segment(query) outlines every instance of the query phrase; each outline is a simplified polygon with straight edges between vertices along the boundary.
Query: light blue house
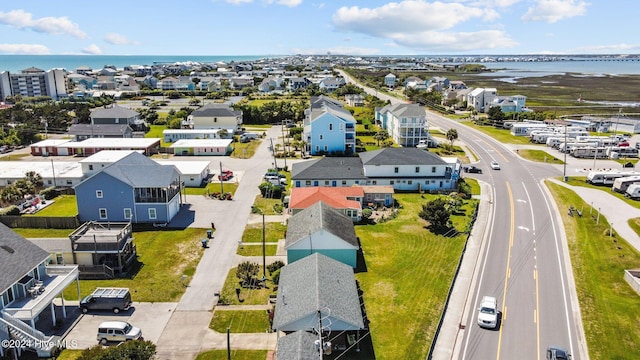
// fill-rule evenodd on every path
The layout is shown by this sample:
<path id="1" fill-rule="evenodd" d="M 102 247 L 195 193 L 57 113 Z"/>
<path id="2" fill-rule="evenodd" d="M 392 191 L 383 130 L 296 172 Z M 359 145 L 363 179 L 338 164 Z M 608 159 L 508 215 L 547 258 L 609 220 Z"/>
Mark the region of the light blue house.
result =
<path id="1" fill-rule="evenodd" d="M 350 218 L 323 202 L 319 201 L 309 207 L 297 213 L 289 219 L 285 242 L 285 247 L 287 254 L 287 260 L 289 264 L 315 253 L 319 253 L 355 268 L 357 264 L 357 252 L 359 248 L 359 242 L 355 232 L 353 222 Z"/>
<path id="2" fill-rule="evenodd" d="M 174 216 L 179 212 L 181 203 L 180 191 L 181 187 L 180 174 L 174 166 L 161 165 L 137 152 L 133 152 L 128 155 L 78 184 L 75 188 L 79 218 L 81 222 L 92 221 L 113 222 L 152 223 L 169 223 Z"/>
<path id="3" fill-rule="evenodd" d="M 384 82 L 385 86 L 392 88 L 395 87 L 397 81 L 397 77 L 393 74 L 391 72 L 384 77 Z"/>
<path id="4" fill-rule="evenodd" d="M 334 154 L 338 155 L 343 154 L 353 154 L 355 150 L 356 138 L 356 121 L 350 112 L 342 107 L 341 103 L 323 96 L 319 97 L 312 97 L 310 108 L 305 111 L 303 138 L 307 144 L 307 151 L 313 155 Z"/>

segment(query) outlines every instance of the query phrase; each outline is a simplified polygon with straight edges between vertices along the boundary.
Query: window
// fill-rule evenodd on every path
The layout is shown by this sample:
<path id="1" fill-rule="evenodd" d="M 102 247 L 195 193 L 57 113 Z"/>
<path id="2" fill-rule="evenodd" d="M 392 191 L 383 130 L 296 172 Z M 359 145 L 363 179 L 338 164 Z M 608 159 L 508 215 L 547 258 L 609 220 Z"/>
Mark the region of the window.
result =
<path id="1" fill-rule="evenodd" d="M 148 211 L 149 219 L 156 219 L 157 217 L 156 209 L 154 208 L 149 208 Z"/>
<path id="2" fill-rule="evenodd" d="M 319 140 L 323 140 L 323 136 L 321 133 L 319 136 Z"/>
<path id="3" fill-rule="evenodd" d="M 103 198 L 103 191 L 101 190 L 96 190 L 96 198 Z"/>
<path id="4" fill-rule="evenodd" d="M 47 180 L 47 184 L 50 185 L 52 184 L 52 180 Z"/>
<path id="5" fill-rule="evenodd" d="M 394 185 L 395 181 L 394 183 L 394 180 L 390 180 L 389 184 L 392 185 Z"/>
<path id="6" fill-rule="evenodd" d="M 434 165 L 432 168 L 432 173 L 435 173 L 436 172 L 436 168 Z"/>
<path id="7" fill-rule="evenodd" d="M 341 183 L 344 187 L 345 186 L 347 185 L 347 181 L 346 180 L 342 180 Z"/>
<path id="8" fill-rule="evenodd" d="M 415 172 L 418 173 L 420 172 L 420 167 L 415 167 Z"/>
<path id="9" fill-rule="evenodd" d="M 325 180 L 324 184 L 325 186 L 329 186 L 330 185 L 330 181 L 326 180 Z"/>
<path id="10" fill-rule="evenodd" d="M 130 220 L 132 217 L 132 209 L 130 208 L 125 208 L 124 211 L 124 218 L 128 220 Z"/>
<path id="11" fill-rule="evenodd" d="M 99 211 L 99 218 L 102 220 L 106 220 L 107 218 L 107 209 L 105 208 L 100 208 Z"/>
<path id="12" fill-rule="evenodd" d="M 330 123 L 329 126 L 329 130 L 332 131 L 333 129 L 333 124 Z"/>
<path id="13" fill-rule="evenodd" d="M 214 117 L 214 123 L 217 123 L 217 117 Z"/>
<path id="14" fill-rule="evenodd" d="M 56 256 L 56 264 L 60 264 L 58 265 L 64 264 L 64 260 L 63 255 L 62 253 L 57 253 L 55 254 Z"/>
<path id="15" fill-rule="evenodd" d="M 328 146 L 326 145 L 325 144 L 324 149 L 325 152 L 328 151 Z"/>
<path id="16" fill-rule="evenodd" d="M 311 182 L 312 181 L 308 180 L 306 181 L 305 182 L 306 187 L 307 186 L 311 186 Z"/>
<path id="17" fill-rule="evenodd" d="M 317 144 L 315 147 L 316 152 L 319 151 L 319 147 Z"/>
<path id="18" fill-rule="evenodd" d="M 412 180 L 408 180 L 407 183 L 409 185 L 413 184 L 412 183 Z"/>
<path id="19" fill-rule="evenodd" d="M 67 180 L 66 183 L 67 185 L 71 185 L 74 183 L 70 180 Z"/>
<path id="20" fill-rule="evenodd" d="M 399 167 L 394 167 L 394 173 L 399 173 Z"/>
<path id="21" fill-rule="evenodd" d="M 93 165 L 90 164 L 89 166 L 89 170 L 93 170 Z"/>

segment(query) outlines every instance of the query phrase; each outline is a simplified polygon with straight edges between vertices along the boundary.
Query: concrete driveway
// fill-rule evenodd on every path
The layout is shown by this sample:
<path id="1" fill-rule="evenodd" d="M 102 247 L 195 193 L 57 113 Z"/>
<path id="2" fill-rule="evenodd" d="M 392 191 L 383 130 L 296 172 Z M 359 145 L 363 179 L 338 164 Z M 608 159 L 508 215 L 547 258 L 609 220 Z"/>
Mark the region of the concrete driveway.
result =
<path id="1" fill-rule="evenodd" d="M 108 321 L 128 321 L 131 325 L 141 328 L 144 339 L 157 343 L 163 330 L 168 322 L 178 303 L 134 303 L 134 306 L 129 311 L 123 312 L 117 315 L 109 312 L 96 312 L 84 314 L 65 338 L 67 348 L 74 349 L 84 349 L 99 344 L 96 337 L 98 327 L 101 322 Z"/>

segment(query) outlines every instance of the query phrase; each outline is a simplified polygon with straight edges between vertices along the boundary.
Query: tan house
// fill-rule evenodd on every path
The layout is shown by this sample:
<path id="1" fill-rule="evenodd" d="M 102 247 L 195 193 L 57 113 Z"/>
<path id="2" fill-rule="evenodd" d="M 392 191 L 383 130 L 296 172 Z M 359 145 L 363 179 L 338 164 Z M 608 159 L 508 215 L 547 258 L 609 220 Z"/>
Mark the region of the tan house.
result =
<path id="1" fill-rule="evenodd" d="M 242 111 L 236 111 L 229 106 L 224 104 L 208 104 L 190 113 L 187 121 L 192 124 L 193 129 L 225 129 L 232 133 L 240 131 L 242 123 Z"/>

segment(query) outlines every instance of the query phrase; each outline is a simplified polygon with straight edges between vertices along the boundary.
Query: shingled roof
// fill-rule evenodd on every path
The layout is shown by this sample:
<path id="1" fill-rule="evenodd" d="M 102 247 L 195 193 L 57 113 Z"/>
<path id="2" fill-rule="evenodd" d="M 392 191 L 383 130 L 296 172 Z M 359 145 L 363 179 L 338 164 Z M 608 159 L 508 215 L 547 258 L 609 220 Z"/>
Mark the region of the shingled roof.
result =
<path id="1" fill-rule="evenodd" d="M 319 338 L 317 336 L 305 331 L 297 331 L 288 335 L 278 338 L 276 354 L 276 360 L 317 360 L 319 357 L 319 353 L 316 349 L 315 341 Z"/>
<path id="2" fill-rule="evenodd" d="M 333 180 L 366 180 L 363 170 L 362 161 L 359 157 L 325 157 L 322 158 L 292 164 L 292 174 L 291 176 L 293 180 Z"/>
<path id="3" fill-rule="evenodd" d="M 311 234 L 321 230 L 326 231 L 342 239 L 357 248 L 359 247 L 358 240 L 354 228 L 353 222 L 350 218 L 336 210 L 322 201 L 319 201 L 309 207 L 292 216 L 289 220 L 286 234 L 285 247 L 307 237 Z M 333 190 L 338 188 L 329 188 Z"/>
<path id="4" fill-rule="evenodd" d="M 0 293 L 2 293 L 49 257 L 49 253 L 39 247 L 16 233 L 0 222 Z"/>
<path id="5" fill-rule="evenodd" d="M 133 110 L 123 107 L 116 105 L 109 107 L 95 108 L 91 113 L 90 117 L 93 119 L 126 119 L 133 118 L 140 115 L 139 113 Z"/>
<path id="6" fill-rule="evenodd" d="M 377 150 L 364 152 L 358 154 L 363 164 L 365 165 L 446 165 L 447 163 L 437 155 L 428 151 L 422 149 L 406 147 L 400 148 L 385 148 Z"/>
<path id="7" fill-rule="evenodd" d="M 346 330 L 358 330 L 364 328 L 364 324 L 359 297 L 352 267 L 318 253 L 315 253 L 304 258 L 287 265 L 281 269 L 280 279 L 272 328 L 279 331 L 292 331 L 305 330 L 310 331 L 318 327 L 318 310 L 323 320 L 323 330 L 339 331 Z"/>
<path id="8" fill-rule="evenodd" d="M 194 117 L 234 117 L 238 115 L 232 108 L 227 105 L 221 104 L 208 104 L 194 111 L 190 114 Z"/>

